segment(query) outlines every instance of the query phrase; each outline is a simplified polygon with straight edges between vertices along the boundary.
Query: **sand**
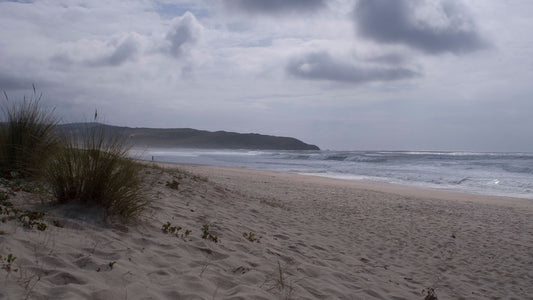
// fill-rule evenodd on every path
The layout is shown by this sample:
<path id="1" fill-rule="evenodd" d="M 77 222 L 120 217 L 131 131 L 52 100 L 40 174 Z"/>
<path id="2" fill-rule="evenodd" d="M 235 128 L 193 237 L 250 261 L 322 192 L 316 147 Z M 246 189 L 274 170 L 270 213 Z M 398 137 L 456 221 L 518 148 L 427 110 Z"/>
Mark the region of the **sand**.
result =
<path id="1" fill-rule="evenodd" d="M 143 215 L 133 223 L 124 226 L 115 218 L 103 218 L 100 210 L 77 205 L 55 206 L 41 203 L 47 196 L 19 191 L 14 192 L 4 185 L 0 190 L 10 193 L 10 199 L 17 207 L 39 209 L 45 212 L 46 230 L 26 229 L 16 219 L 0 223 L 0 254 L 5 259 L 10 253 L 17 257 L 8 273 L 6 260 L 0 263 L 0 299 L 376 299 L 424 299 L 431 287 L 439 299 L 533 299 L 533 200 L 482 196 L 304 176 L 227 168 L 183 165 L 165 165 L 169 170 L 147 168 L 145 172 L 147 195 L 153 202 Z M 161 231 L 166 222 L 183 228 L 176 234 Z M 206 224 L 212 239 L 202 239 L 202 228 Z M 174 180 L 180 183 L 177 190 L 165 185 Z M 53 225 L 54 219 L 63 224 L 62 228 Z"/>

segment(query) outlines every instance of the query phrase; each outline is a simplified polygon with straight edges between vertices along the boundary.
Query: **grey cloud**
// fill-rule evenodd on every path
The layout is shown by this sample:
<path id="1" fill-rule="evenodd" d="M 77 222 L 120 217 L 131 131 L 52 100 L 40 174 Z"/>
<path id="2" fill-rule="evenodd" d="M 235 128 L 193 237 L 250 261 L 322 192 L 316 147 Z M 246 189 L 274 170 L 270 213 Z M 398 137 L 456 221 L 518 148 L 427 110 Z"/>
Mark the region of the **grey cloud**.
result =
<path id="1" fill-rule="evenodd" d="M 89 63 L 89 64 L 98 66 L 102 65 L 107 66 L 118 66 L 122 64 L 131 59 L 133 59 L 140 53 L 141 44 L 139 40 L 137 35 L 131 35 L 126 38 L 118 43 L 116 47 L 111 54 L 100 58 L 96 60 Z"/>
<path id="2" fill-rule="evenodd" d="M 171 55 L 175 57 L 180 57 L 185 52 L 188 47 L 196 42 L 199 37 L 201 29 L 201 26 L 196 19 L 190 12 L 186 12 L 183 16 L 174 18 L 170 29 L 166 36 L 166 51 Z"/>
<path id="3" fill-rule="evenodd" d="M 7 74 L 0 72 L 0 91 L 4 91 L 17 90 L 31 88 L 31 85 L 33 83 L 29 80 L 17 77 Z"/>
<path id="4" fill-rule="evenodd" d="M 434 24 L 441 20 L 426 20 L 416 17 L 415 10 L 425 6 L 429 7 L 425 0 L 359 0 L 353 12 L 353 18 L 357 26 L 358 32 L 365 37 L 383 43 L 394 43 L 407 45 L 427 53 L 436 54 L 446 52 L 451 52 L 456 54 L 469 52 L 484 48 L 488 45 L 478 32 L 471 17 L 452 2 L 437 3 L 440 10 L 440 18 L 444 20 L 444 24 Z"/>
<path id="5" fill-rule="evenodd" d="M 260 14 L 277 14 L 290 12 L 315 11 L 325 6 L 325 0 L 224 0 L 224 4 L 230 9 L 244 11 L 244 12 Z"/>
<path id="6" fill-rule="evenodd" d="M 128 38 L 120 44 L 117 47 L 114 51 L 105 61 L 108 64 L 114 66 L 119 65 L 123 63 L 129 59 L 134 57 L 139 53 L 140 44 L 136 41 L 134 39 Z"/>
<path id="7" fill-rule="evenodd" d="M 54 55 L 50 58 L 50 60 L 51 62 L 58 65 L 68 66 L 73 64 L 74 62 L 72 58 L 68 54 L 64 53 L 58 53 Z"/>
<path id="8" fill-rule="evenodd" d="M 61 67 L 70 66 L 74 64 L 79 64 L 92 67 L 111 66 L 119 66 L 131 60 L 135 60 L 142 52 L 144 47 L 143 43 L 144 37 L 135 32 L 133 33 L 125 34 L 119 37 L 112 37 L 109 41 L 87 40 L 82 40 L 64 45 L 49 59 L 57 67 Z"/>
<path id="9" fill-rule="evenodd" d="M 406 57 L 396 53 L 391 53 L 393 54 L 387 54 L 375 56 L 368 58 L 367 61 L 379 63 L 382 63 L 390 65 L 399 65 L 403 63 L 407 60 L 408 60 Z"/>
<path id="10" fill-rule="evenodd" d="M 358 67 L 350 63 L 346 63 L 335 59 L 325 52 L 310 53 L 302 58 L 292 59 L 288 64 L 286 69 L 289 74 L 300 78 L 314 80 L 325 80 L 341 82 L 356 83 L 361 83 L 373 81 L 388 81 L 411 78 L 419 74 L 406 68 L 396 67 L 385 67 L 381 66 L 363 67 Z"/>

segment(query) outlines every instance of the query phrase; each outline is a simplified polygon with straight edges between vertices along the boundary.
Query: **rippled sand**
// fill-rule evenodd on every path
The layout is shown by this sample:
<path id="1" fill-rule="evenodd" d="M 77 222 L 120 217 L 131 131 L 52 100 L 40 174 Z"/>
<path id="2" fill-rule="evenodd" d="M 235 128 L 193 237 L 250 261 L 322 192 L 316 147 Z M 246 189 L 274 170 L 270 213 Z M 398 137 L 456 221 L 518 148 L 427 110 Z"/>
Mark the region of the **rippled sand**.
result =
<path id="1" fill-rule="evenodd" d="M 9 199 L 18 207 L 39 208 L 45 211 L 48 228 L 44 231 L 25 229 L 15 219 L 0 223 L 0 254 L 5 258 L 10 252 L 17 257 L 13 265 L 17 272 L 0 269 L 0 299 L 11 299 L 117 299 L 424 299 L 428 288 L 433 288 L 439 299 L 526 299 L 533 296 L 533 200 L 468 195 L 304 176 L 217 167 L 165 165 L 168 169 L 146 169 L 147 192 L 153 202 L 144 215 L 133 224 L 125 226 L 112 219 L 104 220 L 98 210 L 75 205 L 58 207 L 40 204 L 40 196 L 19 191 Z M 167 223 L 183 228 L 176 234 L 162 232 L 162 226 Z M 204 225 L 208 225 L 212 240 L 202 238 Z M 180 183 L 177 190 L 165 185 L 174 180 Z M 53 220 L 59 220 L 65 227 L 52 226 Z"/>

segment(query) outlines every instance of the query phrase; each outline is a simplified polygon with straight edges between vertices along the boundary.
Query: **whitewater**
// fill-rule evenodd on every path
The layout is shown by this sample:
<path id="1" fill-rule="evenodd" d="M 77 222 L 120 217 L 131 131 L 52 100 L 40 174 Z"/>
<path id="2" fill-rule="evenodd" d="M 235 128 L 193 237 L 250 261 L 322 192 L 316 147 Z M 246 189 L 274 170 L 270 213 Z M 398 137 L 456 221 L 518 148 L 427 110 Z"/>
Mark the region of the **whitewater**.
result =
<path id="1" fill-rule="evenodd" d="M 516 197 L 533 199 L 533 153 L 504 153 L 458 152 L 402 151 L 266 151 L 232 150 L 174 149 L 149 149 L 134 149 L 134 155 L 143 159 L 157 161 L 232 167 L 319 176 L 349 180 L 366 181 L 424 188 L 490 195 Z"/>

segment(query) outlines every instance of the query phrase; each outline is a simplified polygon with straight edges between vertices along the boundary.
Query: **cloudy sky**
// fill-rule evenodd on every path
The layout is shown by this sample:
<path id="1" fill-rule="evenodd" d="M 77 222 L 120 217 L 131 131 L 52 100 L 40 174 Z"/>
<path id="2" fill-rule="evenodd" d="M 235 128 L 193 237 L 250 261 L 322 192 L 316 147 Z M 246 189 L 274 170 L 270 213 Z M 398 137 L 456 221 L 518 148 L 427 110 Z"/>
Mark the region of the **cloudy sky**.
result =
<path id="1" fill-rule="evenodd" d="M 43 94 L 43 104 L 55 108 L 63 122 L 90 120 L 95 108 L 108 124 L 136 127 L 184 127 L 293 136 L 326 149 L 349 150 L 460 150 L 483 151 L 533 151 L 533 0 L 141 0 L 96 0 L 0 1 L 0 87 L 12 100 L 31 93 L 32 82 Z"/>

